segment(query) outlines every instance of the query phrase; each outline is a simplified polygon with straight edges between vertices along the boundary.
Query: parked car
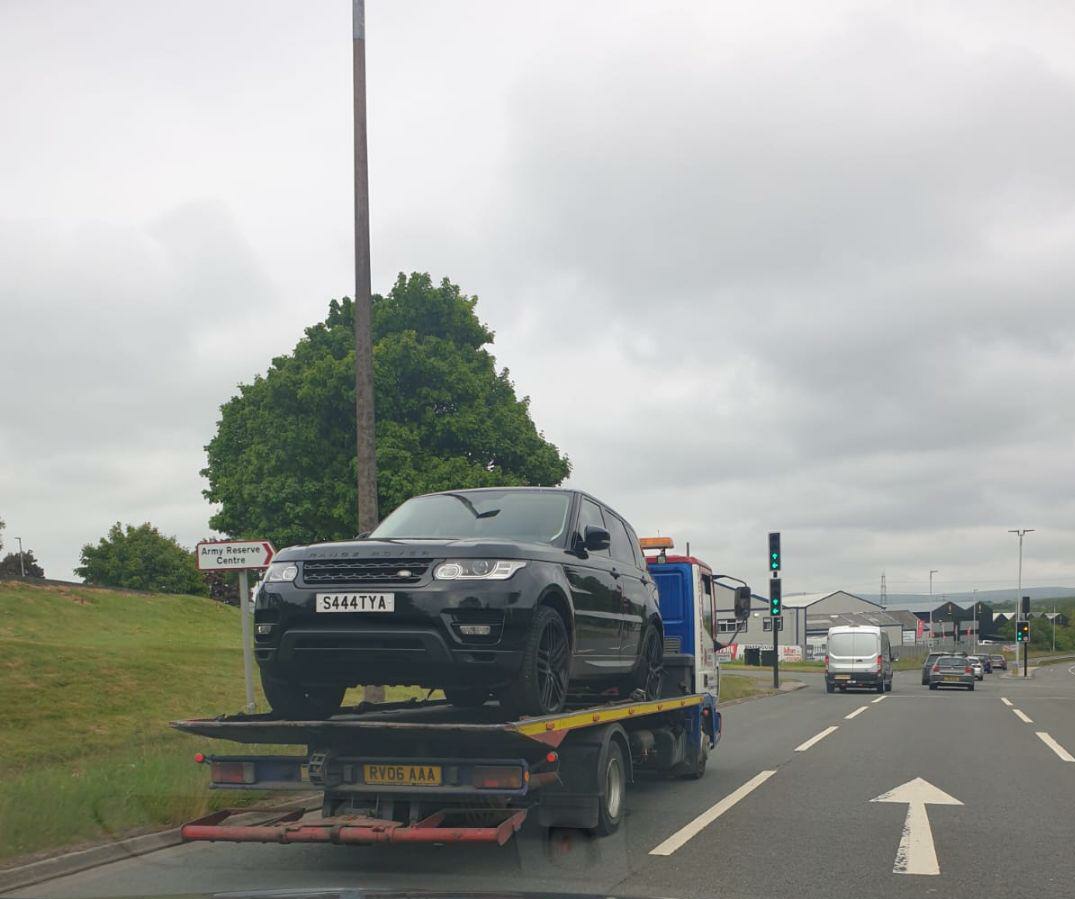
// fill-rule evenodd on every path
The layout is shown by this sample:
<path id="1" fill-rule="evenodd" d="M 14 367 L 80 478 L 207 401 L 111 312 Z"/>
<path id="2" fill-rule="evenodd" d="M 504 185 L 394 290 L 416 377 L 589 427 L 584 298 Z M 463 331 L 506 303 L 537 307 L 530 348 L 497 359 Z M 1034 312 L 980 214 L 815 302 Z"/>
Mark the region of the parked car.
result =
<path id="1" fill-rule="evenodd" d="M 833 693 L 837 688 L 843 693 L 850 687 L 863 687 L 882 692 L 891 691 L 893 674 L 893 655 L 888 634 L 879 627 L 867 625 L 832 626 L 828 632 L 825 662 L 825 677 L 827 693 Z"/>
<path id="2" fill-rule="evenodd" d="M 939 657 L 930 668 L 929 683 L 929 688 L 934 691 L 940 687 L 960 686 L 973 691 L 975 684 L 975 676 L 972 666 L 967 657 L 947 654 Z"/>
<path id="3" fill-rule="evenodd" d="M 993 667 L 1003 670 L 1007 670 L 1007 660 L 1003 655 L 995 654 L 991 654 L 989 657 Z"/>
<path id="4" fill-rule="evenodd" d="M 663 670 L 663 631 L 657 591 L 633 528 L 611 508 L 581 491 L 548 488 L 499 488 L 452 491 L 415 497 L 402 504 L 370 534 L 350 541 L 290 547 L 279 552 L 266 574 L 255 612 L 255 652 L 266 697 L 275 712 L 286 718 L 323 718 L 338 710 L 347 687 L 366 684 L 411 685 L 444 690 L 449 703 L 477 707 L 494 696 L 510 714 L 548 715 L 562 710 L 569 691 L 657 697 Z"/>
<path id="5" fill-rule="evenodd" d="M 980 681 L 984 680 L 985 669 L 983 664 L 978 656 L 971 655 L 967 657 L 967 661 L 970 665 L 976 679 Z"/>

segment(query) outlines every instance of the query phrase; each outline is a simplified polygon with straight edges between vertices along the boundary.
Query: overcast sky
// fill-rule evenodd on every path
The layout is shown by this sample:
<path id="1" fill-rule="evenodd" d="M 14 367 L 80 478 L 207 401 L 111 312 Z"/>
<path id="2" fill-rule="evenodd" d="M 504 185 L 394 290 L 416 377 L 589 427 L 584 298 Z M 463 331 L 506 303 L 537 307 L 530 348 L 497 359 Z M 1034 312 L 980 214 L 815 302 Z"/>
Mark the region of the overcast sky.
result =
<path id="1" fill-rule="evenodd" d="M 373 285 L 384 292 L 399 270 L 445 275 L 479 298 L 478 313 L 497 334 L 494 349 L 547 436 L 572 458 L 574 483 L 607 500 L 645 533 L 668 533 L 719 568 L 762 583 L 768 530 L 784 533 L 785 593 L 840 588 L 875 593 L 884 570 L 892 592 L 924 592 L 933 567 L 938 591 L 1011 586 L 1017 564 L 1013 527 L 1027 527 L 1025 582 L 1075 585 L 1075 6 L 1070 3 L 794 3 L 367 0 Z M 82 544 L 98 539 L 112 522 L 150 521 L 190 546 L 209 531 L 200 469 L 221 405 L 352 288 L 351 2 L 203 2 L 2 0 L 0 25 L 0 518 L 36 552 L 50 576 L 70 578 Z"/>

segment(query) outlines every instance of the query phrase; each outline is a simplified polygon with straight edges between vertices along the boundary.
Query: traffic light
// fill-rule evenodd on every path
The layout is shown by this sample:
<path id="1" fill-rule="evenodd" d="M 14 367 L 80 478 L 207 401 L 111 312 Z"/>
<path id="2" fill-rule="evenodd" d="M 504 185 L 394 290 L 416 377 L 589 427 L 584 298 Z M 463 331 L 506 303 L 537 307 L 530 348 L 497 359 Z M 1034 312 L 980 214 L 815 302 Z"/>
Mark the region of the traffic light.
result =
<path id="1" fill-rule="evenodd" d="M 769 544 L 769 567 L 770 571 L 779 571 L 781 567 L 780 532 L 772 532 L 768 534 Z"/>
<path id="2" fill-rule="evenodd" d="M 1029 621 L 1018 621 L 1016 624 L 1016 636 L 1017 642 L 1028 643 L 1030 636 L 1030 625 Z"/>
<path id="3" fill-rule="evenodd" d="M 782 615 L 782 587 L 780 578 L 775 578 L 770 580 L 770 615 L 775 617 Z"/>
<path id="4" fill-rule="evenodd" d="M 736 619 L 740 621 L 744 621 L 748 619 L 750 615 L 751 599 L 751 592 L 749 586 L 746 585 L 735 588 L 734 613 Z"/>

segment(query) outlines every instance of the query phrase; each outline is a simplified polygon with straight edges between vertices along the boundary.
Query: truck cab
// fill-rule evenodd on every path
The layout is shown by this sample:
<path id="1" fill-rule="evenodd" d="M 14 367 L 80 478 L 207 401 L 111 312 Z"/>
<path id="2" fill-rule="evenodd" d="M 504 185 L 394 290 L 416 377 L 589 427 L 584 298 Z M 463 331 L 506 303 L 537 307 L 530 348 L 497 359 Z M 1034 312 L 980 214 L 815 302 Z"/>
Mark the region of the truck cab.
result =
<path id="1" fill-rule="evenodd" d="M 673 685 L 684 693 L 706 693 L 717 699 L 719 695 L 720 666 L 715 649 L 715 639 L 717 631 L 714 576 L 710 566 L 696 557 L 687 555 L 669 555 L 667 550 L 673 548 L 672 538 L 645 538 L 640 541 L 645 549 L 660 549 L 659 554 L 647 556 L 647 568 L 657 587 L 665 637 L 665 687 Z"/>

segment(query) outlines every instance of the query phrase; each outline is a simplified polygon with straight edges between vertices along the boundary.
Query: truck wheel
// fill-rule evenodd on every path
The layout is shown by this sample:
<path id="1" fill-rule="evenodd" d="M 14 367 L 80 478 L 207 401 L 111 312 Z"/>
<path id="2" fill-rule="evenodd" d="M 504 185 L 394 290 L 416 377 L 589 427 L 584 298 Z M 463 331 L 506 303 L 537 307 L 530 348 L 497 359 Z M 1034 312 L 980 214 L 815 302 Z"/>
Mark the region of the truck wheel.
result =
<path id="1" fill-rule="evenodd" d="M 345 686 L 316 687 L 290 683 L 272 678 L 261 671 L 261 680 L 264 693 L 271 708 L 280 717 L 292 720 L 317 720 L 329 718 L 339 710 L 346 690 Z"/>
<path id="2" fill-rule="evenodd" d="M 614 739 L 609 742 L 608 749 L 598 773 L 600 786 L 598 826 L 593 830 L 597 836 L 606 836 L 615 832 L 622 822 L 626 789 L 626 767 L 622 747 L 618 740 Z"/>
<path id="3" fill-rule="evenodd" d="M 466 687 L 459 688 L 446 688 L 444 692 L 447 700 L 452 706 L 463 708 L 476 708 L 485 704 L 490 695 L 489 690 L 484 688 Z"/>
<path id="4" fill-rule="evenodd" d="M 703 731 L 701 746 L 695 764 L 690 771 L 685 774 L 684 778 L 690 780 L 699 780 L 704 777 L 707 766 L 709 751 L 709 742 L 708 737 Z"/>
<path id="5" fill-rule="evenodd" d="M 546 606 L 540 606 L 535 609 L 530 629 L 525 642 L 521 667 L 518 676 L 499 696 L 501 707 L 510 715 L 544 715 L 555 714 L 562 710 L 567 696 L 571 655 L 571 647 L 565 623 L 554 610 Z"/>
<path id="6" fill-rule="evenodd" d="M 640 652 L 633 673 L 622 691 L 625 696 L 639 695 L 644 701 L 660 698 L 663 679 L 663 636 L 657 627 L 651 623 L 646 626 L 642 639 Z"/>

